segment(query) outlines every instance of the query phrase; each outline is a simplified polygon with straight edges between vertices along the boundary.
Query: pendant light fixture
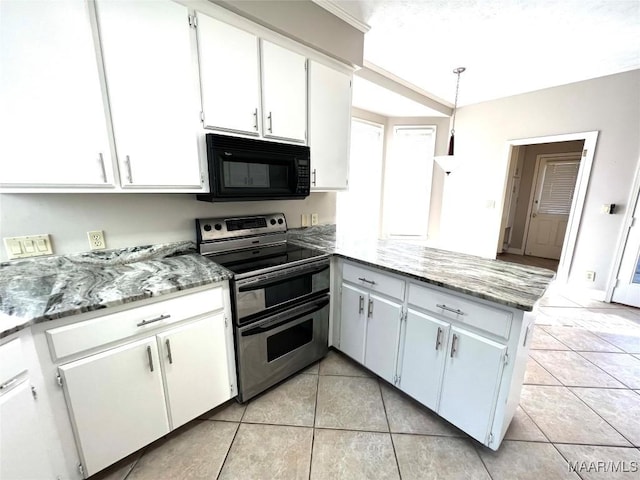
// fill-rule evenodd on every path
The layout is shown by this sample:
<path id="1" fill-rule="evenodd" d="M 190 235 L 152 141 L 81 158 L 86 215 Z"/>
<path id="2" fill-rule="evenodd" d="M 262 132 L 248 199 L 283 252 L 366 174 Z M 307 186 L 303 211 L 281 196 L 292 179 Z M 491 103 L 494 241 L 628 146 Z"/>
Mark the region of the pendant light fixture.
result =
<path id="1" fill-rule="evenodd" d="M 459 67 L 453 70 L 453 73 L 457 75 L 456 91 L 455 96 L 454 106 L 452 114 L 452 123 L 449 144 L 448 155 L 436 156 L 434 158 L 436 162 L 445 172 L 448 176 L 460 163 L 460 158 L 454 155 L 454 148 L 455 126 L 458 96 L 460 78 L 460 74 L 464 72 L 467 69 L 464 67 Z"/>

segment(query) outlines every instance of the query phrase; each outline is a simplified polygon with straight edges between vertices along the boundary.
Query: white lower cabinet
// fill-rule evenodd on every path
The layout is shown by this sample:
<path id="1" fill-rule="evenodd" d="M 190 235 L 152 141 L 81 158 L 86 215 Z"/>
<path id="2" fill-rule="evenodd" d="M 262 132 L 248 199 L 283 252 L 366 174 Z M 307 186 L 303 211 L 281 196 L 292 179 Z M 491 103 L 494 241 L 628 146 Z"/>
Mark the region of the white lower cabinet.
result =
<path id="1" fill-rule="evenodd" d="M 364 365 L 369 369 L 390 383 L 394 383 L 395 379 L 397 347 L 400 329 L 400 324 L 402 316 L 402 304 L 371 293 L 367 303 L 367 321 Z"/>
<path id="2" fill-rule="evenodd" d="M 477 440 L 495 450 L 499 446 L 517 407 L 524 375 L 528 350 L 526 330 L 534 323 L 533 315 L 438 288 L 434 288 L 376 269 L 365 268 L 355 263 L 341 262 L 337 281 L 341 291 L 340 318 L 333 320 L 340 322 L 338 348 L 366 367 Z"/>
<path id="3" fill-rule="evenodd" d="M 450 339 L 447 345 L 446 358 L 438 414 L 474 438 L 484 441 L 490 428 L 496 403 L 498 390 L 502 375 L 507 347 L 452 325 Z"/>
<path id="4" fill-rule="evenodd" d="M 448 323 L 409 308 L 405 327 L 399 388 L 406 393 L 424 405 L 437 412 L 439 398 L 450 327 Z"/>
<path id="5" fill-rule="evenodd" d="M 170 431 L 163 388 L 162 376 L 155 337 L 145 339 L 64 365 L 59 368 L 82 459 L 85 475 L 91 475 L 164 435 Z"/>
<path id="6" fill-rule="evenodd" d="M 348 284 L 343 283 L 341 287 L 342 291 L 341 312 L 340 337 L 340 350 L 358 362 L 364 363 L 364 349 L 366 329 L 366 314 L 365 310 L 368 296 L 367 292 L 363 290 L 352 286 Z"/>
<path id="7" fill-rule="evenodd" d="M 341 308 L 340 340 L 339 349 L 384 379 L 392 383 L 396 383 L 396 364 L 401 321 L 404 313 L 402 299 L 404 288 L 398 280 L 394 279 L 387 281 L 387 277 L 375 271 L 351 264 L 344 264 L 343 274 Z"/>
<path id="8" fill-rule="evenodd" d="M 171 427 L 175 429 L 215 406 L 224 402 L 230 398 L 229 387 L 230 383 L 227 359 L 225 325 L 223 313 L 218 314 L 171 330 L 157 336 L 165 382 L 165 388 Z"/>
<path id="9" fill-rule="evenodd" d="M 0 479 L 25 480 L 53 478 L 52 473 L 39 424 L 35 405 L 36 399 L 32 392 L 31 384 L 26 379 L 0 396 Z"/>
<path id="10" fill-rule="evenodd" d="M 229 321 L 229 287 L 225 285 L 148 304 L 54 328 L 46 331 L 52 358 L 62 358 L 57 368 L 69 415 L 83 476 L 90 476 L 145 446 L 236 395 L 233 338 Z M 101 337 L 110 339 L 103 345 L 88 341 Z M 73 344 L 82 345 L 84 350 L 76 351 L 64 347 Z M 105 335 L 105 329 L 112 325 L 112 335 Z"/>

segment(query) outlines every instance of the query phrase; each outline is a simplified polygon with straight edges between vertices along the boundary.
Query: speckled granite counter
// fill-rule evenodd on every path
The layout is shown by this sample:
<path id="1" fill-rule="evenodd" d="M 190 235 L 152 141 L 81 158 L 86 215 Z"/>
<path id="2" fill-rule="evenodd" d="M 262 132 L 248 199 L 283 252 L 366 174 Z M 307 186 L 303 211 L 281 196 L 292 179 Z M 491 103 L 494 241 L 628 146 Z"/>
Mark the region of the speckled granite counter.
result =
<path id="1" fill-rule="evenodd" d="M 89 252 L 63 256 L 41 257 L 0 263 L 0 338 L 36 323 L 123 304 L 217 282 L 231 278 L 232 273 L 197 253 L 194 242 L 174 243 L 99 252 Z"/>
<path id="2" fill-rule="evenodd" d="M 325 225 L 304 229 L 289 230 L 288 235 L 289 240 L 301 245 L 322 250 L 361 263 L 403 275 L 435 285 L 522 310 L 531 311 L 536 301 L 541 298 L 555 274 L 551 270 L 526 266 L 443 250 L 435 249 L 400 241 L 388 240 L 366 240 L 340 237 L 336 235 L 335 225 Z"/>

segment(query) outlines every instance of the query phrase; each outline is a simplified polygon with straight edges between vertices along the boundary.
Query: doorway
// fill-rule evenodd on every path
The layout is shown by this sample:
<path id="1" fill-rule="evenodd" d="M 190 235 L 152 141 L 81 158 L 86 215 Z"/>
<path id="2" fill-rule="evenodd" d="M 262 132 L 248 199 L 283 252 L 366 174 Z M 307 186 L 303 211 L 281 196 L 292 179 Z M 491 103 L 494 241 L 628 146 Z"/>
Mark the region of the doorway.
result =
<path id="1" fill-rule="evenodd" d="M 531 252 L 530 258 L 517 263 L 531 264 L 531 258 L 558 256 L 557 279 L 565 283 L 568 277 L 590 175 L 598 132 L 584 132 L 572 134 L 514 140 L 508 142 L 509 161 L 508 172 L 506 179 L 502 221 L 497 249 L 498 253 L 507 253 L 522 257 Z M 534 222 L 534 229 L 530 236 L 532 219 L 540 215 L 540 202 L 544 200 L 543 215 L 559 210 L 555 197 L 558 192 L 564 203 L 570 197 L 570 206 L 566 216 L 565 220 L 556 219 L 551 222 L 543 217 L 544 222 Z M 565 164 L 559 169 L 557 164 L 547 170 L 547 165 L 554 165 L 553 161 L 559 159 L 577 163 L 567 169 Z M 548 174 L 555 178 L 546 185 L 548 189 L 556 183 L 555 192 L 544 192 L 545 183 L 544 178 Z M 571 189 L 566 188 L 568 181 L 574 183 Z M 531 248 L 537 242 L 542 243 L 535 248 Z M 575 180 L 569 179 L 575 172 Z"/>

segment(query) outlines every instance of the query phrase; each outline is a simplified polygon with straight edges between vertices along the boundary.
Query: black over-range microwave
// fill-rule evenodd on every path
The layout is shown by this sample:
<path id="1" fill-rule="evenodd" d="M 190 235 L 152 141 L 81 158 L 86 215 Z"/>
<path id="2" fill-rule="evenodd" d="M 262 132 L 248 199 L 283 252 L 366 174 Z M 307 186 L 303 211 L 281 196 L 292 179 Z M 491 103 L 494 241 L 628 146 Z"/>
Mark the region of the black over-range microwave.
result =
<path id="1" fill-rule="evenodd" d="M 206 140 L 210 193 L 197 195 L 198 200 L 213 202 L 224 201 L 272 200 L 279 199 L 301 199 L 307 197 L 310 191 L 310 150 L 308 146 L 289 144 L 207 133 Z"/>

